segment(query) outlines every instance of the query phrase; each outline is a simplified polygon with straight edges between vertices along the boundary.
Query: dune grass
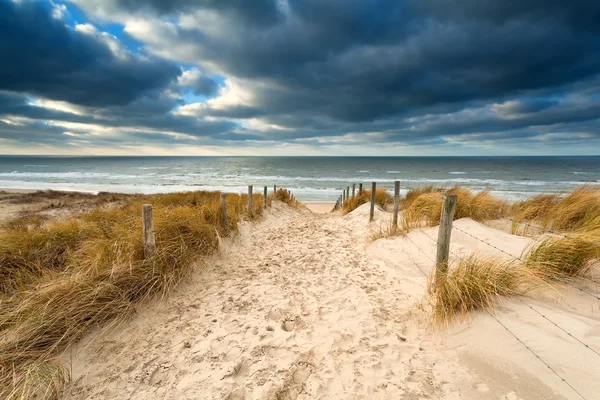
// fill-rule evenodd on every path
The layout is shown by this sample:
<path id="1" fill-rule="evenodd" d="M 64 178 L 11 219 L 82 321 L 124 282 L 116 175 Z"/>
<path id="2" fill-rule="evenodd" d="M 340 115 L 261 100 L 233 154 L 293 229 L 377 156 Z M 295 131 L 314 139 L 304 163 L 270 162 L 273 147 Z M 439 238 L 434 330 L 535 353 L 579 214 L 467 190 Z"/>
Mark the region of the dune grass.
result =
<path id="1" fill-rule="evenodd" d="M 299 207 L 303 204 L 294 197 L 293 199 L 291 194 L 288 190 L 280 188 L 279 188 L 275 194 L 273 198 L 286 204 L 293 207 Z"/>
<path id="2" fill-rule="evenodd" d="M 82 337 L 90 328 L 103 325 L 130 316 L 136 304 L 151 297 L 165 295 L 192 267 L 195 261 L 218 250 L 219 236 L 236 230 L 238 221 L 243 218 L 254 219 L 261 217 L 263 207 L 262 195 L 254 195 L 252 213 L 247 210 L 247 196 L 227 194 L 228 227 L 222 226 L 219 192 L 191 192 L 150 196 L 132 196 L 118 208 L 94 210 L 66 220 L 25 225 L 7 224 L 0 233 L 0 399 L 55 398 L 62 383 L 68 377 L 55 360 L 56 354 Z M 145 203 L 153 204 L 157 253 L 150 261 L 143 258 L 141 207 Z"/>
<path id="3" fill-rule="evenodd" d="M 408 232 L 401 227 L 403 226 L 394 225 L 391 220 L 389 221 L 380 222 L 377 228 L 372 229 L 369 238 L 372 242 L 379 239 L 400 236 L 405 236 Z"/>
<path id="4" fill-rule="evenodd" d="M 571 233 L 567 236 L 555 236 L 543 239 L 542 241 L 535 244 L 525 255 L 525 259 L 530 268 L 538 270 L 543 273 L 547 280 L 566 280 L 576 277 L 589 277 L 592 270 L 596 264 L 600 259 L 600 230 L 588 232 L 577 232 Z"/>
<path id="5" fill-rule="evenodd" d="M 535 225 L 542 231 L 552 231 L 558 234 L 543 239 L 532 247 L 524 256 L 530 266 L 543 272 L 548 280 L 566 280 L 576 277 L 589 277 L 591 271 L 600 258 L 600 188 L 585 185 L 563 195 L 553 194 L 536 196 L 521 202 L 516 203 L 510 208 L 514 215 L 512 229 L 512 233 L 519 234 L 519 227 L 522 223 Z"/>
<path id="6" fill-rule="evenodd" d="M 449 268 L 446 273 L 438 274 L 434 280 L 431 276 L 428 283 L 428 291 L 433 309 L 432 314 L 433 321 L 437 324 L 447 326 L 457 319 L 464 319 L 467 314 L 480 308 L 493 313 L 498 300 L 502 297 L 526 294 L 544 285 L 544 281 L 535 270 L 531 269 L 526 265 L 513 261 L 499 260 L 495 258 L 472 255 L 470 257 Z"/>
<path id="7" fill-rule="evenodd" d="M 544 229 L 562 233 L 544 237 L 525 251 L 520 260 L 505 261 L 473 256 L 460 262 L 429 285 L 433 308 L 433 319 L 438 323 L 446 325 L 459 316 L 463 317 L 469 312 L 476 309 L 492 310 L 499 297 L 525 294 L 541 286 L 577 278 L 592 278 L 591 272 L 600 262 L 600 189 L 584 186 L 564 195 L 539 195 L 525 201 L 510 205 L 491 196 L 486 191 L 476 194 L 465 189 L 456 187 L 446 190 L 430 187 L 422 188 L 411 191 L 404 202 L 404 231 L 423 226 L 433 226 L 439 224 L 442 196 L 446 193 L 459 195 L 454 219 L 468 217 L 479 221 L 514 216 L 513 234 L 519 223 L 534 221 Z"/>
<path id="8" fill-rule="evenodd" d="M 371 202 L 371 190 L 363 190 L 352 197 L 347 199 L 342 208 L 342 215 L 348 214 L 362 205 Z M 377 188 L 375 194 L 375 203 L 384 210 L 388 205 L 393 204 L 394 198 L 387 189 L 383 188 Z"/>
<path id="9" fill-rule="evenodd" d="M 457 195 L 457 202 L 454 219 L 458 219 L 467 217 L 477 221 L 482 221 L 500 218 L 506 215 L 508 211 L 508 203 L 493 196 L 487 191 L 476 193 L 471 190 L 457 186 L 450 188 L 436 188 L 432 186 L 422 188 L 412 189 L 408 192 L 402 205 L 403 215 L 403 229 L 408 230 L 424 226 L 435 226 L 439 224 L 443 199 L 444 194 Z"/>
<path id="10" fill-rule="evenodd" d="M 584 185 L 565 195 L 553 194 L 539 195 L 513 205 L 510 210 L 513 215 L 513 233 L 516 233 L 520 222 L 532 222 L 539 226 L 542 231 L 549 230 L 561 232 L 584 230 L 588 231 L 595 230 L 600 230 L 600 188 L 587 186 Z"/>

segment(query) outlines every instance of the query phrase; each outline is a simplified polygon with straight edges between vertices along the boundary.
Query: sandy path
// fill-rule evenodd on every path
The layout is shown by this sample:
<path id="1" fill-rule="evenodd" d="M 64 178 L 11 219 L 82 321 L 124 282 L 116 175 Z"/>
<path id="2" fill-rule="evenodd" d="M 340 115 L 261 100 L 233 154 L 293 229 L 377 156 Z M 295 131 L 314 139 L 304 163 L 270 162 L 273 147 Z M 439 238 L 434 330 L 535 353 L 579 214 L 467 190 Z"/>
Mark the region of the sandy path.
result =
<path id="1" fill-rule="evenodd" d="M 138 317 L 108 334 L 92 335 L 80 344 L 80 350 L 73 360 L 73 381 L 70 398 L 149 398 L 182 399 L 242 398 L 253 399 L 276 398 L 414 398 L 427 397 L 447 391 L 433 372 L 429 342 L 423 343 L 418 339 L 419 329 L 407 314 L 416 300 L 400 291 L 396 276 L 389 275 L 367 259 L 364 230 L 356 229 L 354 220 L 295 211 L 276 205 L 263 222 L 256 225 L 244 225 L 240 236 L 212 266 L 192 277 L 192 282 L 183 285 L 167 300 L 141 310 Z"/>
<path id="2" fill-rule="evenodd" d="M 72 364 L 73 383 L 66 397 L 74 399 L 467 399 L 576 399 L 572 392 L 488 316 L 477 314 L 471 324 L 460 324 L 450 332 L 431 333 L 417 304 L 422 301 L 434 247 L 435 228 L 412 231 L 407 238 L 384 239 L 369 244 L 368 207 L 364 206 L 347 216 L 315 214 L 307 210 L 297 211 L 276 203 L 260 224 L 243 224 L 237 238 L 224 244 L 225 251 L 187 279 L 169 298 L 143 307 L 136 318 L 108 332 L 89 335 L 65 360 Z M 506 304 L 501 317 L 551 361 L 558 362 L 561 370 L 587 393 L 597 393 L 596 359 L 546 326 L 514 302 Z M 597 317 L 584 315 L 592 305 L 572 297 L 554 315 L 565 323 L 580 322 L 577 331 L 600 350 Z M 456 225 L 491 241 L 512 254 L 519 254 L 531 241 L 466 220 L 457 221 Z M 475 240 L 456 233 L 451 250 L 463 256 L 473 251 L 496 253 Z M 557 336 L 565 347 L 558 351 L 553 350 Z M 572 308 L 582 315 L 574 318 Z"/>

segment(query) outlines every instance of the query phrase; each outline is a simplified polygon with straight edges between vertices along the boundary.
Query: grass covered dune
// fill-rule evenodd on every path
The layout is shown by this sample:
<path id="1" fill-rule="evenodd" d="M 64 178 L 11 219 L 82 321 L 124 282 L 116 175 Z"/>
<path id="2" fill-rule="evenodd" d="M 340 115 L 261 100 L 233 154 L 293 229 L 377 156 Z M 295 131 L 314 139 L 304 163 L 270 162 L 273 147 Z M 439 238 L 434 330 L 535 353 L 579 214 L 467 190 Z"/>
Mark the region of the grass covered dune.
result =
<path id="1" fill-rule="evenodd" d="M 79 339 L 91 328 L 124 318 L 134 312 L 136 304 L 150 297 L 164 295 L 191 269 L 195 262 L 213 253 L 218 249 L 219 237 L 236 230 L 240 219 L 256 219 L 262 215 L 263 196 L 259 194 L 253 196 L 253 210 L 248 214 L 246 195 L 227 194 L 228 227 L 222 225 L 220 196 L 219 192 L 191 192 L 148 196 L 113 195 L 110 207 L 103 207 L 61 220 L 47 220 L 33 214 L 5 223 L 0 232 L 0 399 L 56 398 L 68 375 L 54 358 L 58 353 Z M 150 260 L 143 259 L 141 206 L 146 203 L 153 204 L 157 254 Z M 275 196 L 288 203 L 293 201 L 282 191 Z"/>
<path id="2" fill-rule="evenodd" d="M 467 217 L 480 222 L 507 217 L 512 221 L 511 234 L 526 234 L 527 230 L 520 226 L 535 226 L 540 234 L 539 239 L 517 259 L 499 259 L 473 255 L 449 267 L 448 272 L 430 280 L 429 292 L 432 298 L 433 320 L 446 325 L 457 316 L 463 316 L 470 311 L 477 309 L 492 310 L 496 299 L 501 296 L 524 295 L 557 282 L 563 282 L 578 278 L 594 280 L 593 271 L 600 260 L 600 188 L 583 186 L 569 193 L 541 195 L 521 202 L 510 204 L 494 197 L 487 192 L 475 193 L 464 188 L 456 187 L 448 189 L 429 187 L 410 191 L 404 201 L 403 232 L 422 226 L 435 226 L 439 220 L 443 194 L 456 194 L 458 198 L 454 220 Z"/>
<path id="3" fill-rule="evenodd" d="M 222 226 L 220 192 L 192 192 L 148 196 L 136 195 L 102 194 L 98 196 L 40 193 L 14 197 L 15 201 L 36 202 L 43 198 L 46 204 L 23 214 L 20 218 L 5 222 L 0 229 L 0 399 L 58 398 L 69 374 L 57 361 L 57 355 L 84 336 L 91 329 L 121 320 L 135 313 L 136 306 L 148 298 L 166 295 L 196 263 L 217 251 L 220 237 L 236 231 L 240 220 L 261 219 L 264 199 L 260 194 L 253 195 L 253 210 L 247 210 L 248 196 L 227 194 L 228 226 Z M 468 217 L 480 222 L 504 218 L 514 221 L 512 233 L 527 234 L 520 227 L 524 225 L 538 226 L 538 232 L 547 231 L 517 260 L 472 256 L 456 262 L 430 289 L 433 320 L 444 324 L 475 309 L 492 311 L 499 296 L 526 295 L 537 288 L 578 277 L 589 278 L 600 257 L 600 188 L 584 186 L 570 193 L 539 196 L 522 202 L 510 204 L 485 191 L 477 193 L 461 187 L 442 188 L 426 187 L 411 190 L 401 202 L 400 226 L 379 236 L 406 235 L 410 230 L 438 225 L 444 194 L 456 194 L 458 198 L 455 219 Z M 143 260 L 141 204 L 153 204 L 157 251 L 153 259 Z M 370 201 L 370 191 L 364 190 L 344 204 L 343 215 Z M 300 205 L 286 190 L 280 189 L 266 199 L 268 203 L 275 199 L 293 207 Z M 376 204 L 389 211 L 394 199 L 386 189 L 377 189 Z"/>
<path id="4" fill-rule="evenodd" d="M 492 310 L 498 296 L 524 295 L 557 282 L 569 281 L 575 278 L 594 279 L 593 272 L 600 259 L 600 187 L 582 186 L 568 193 L 538 195 L 524 201 L 510 203 L 493 196 L 487 191 L 476 192 L 460 186 L 446 188 L 442 187 L 427 186 L 409 190 L 405 198 L 401 199 L 401 214 L 397 227 L 387 221 L 371 234 L 371 240 L 406 234 L 414 229 L 437 226 L 440 220 L 443 195 L 450 194 L 458 196 L 454 219 L 469 218 L 479 222 L 502 219 L 509 220 L 511 234 L 528 235 L 530 229 L 539 234 L 538 239 L 517 259 L 501 259 L 472 255 L 451 265 L 448 272 L 437 277 L 437 283 L 431 277 L 428 290 L 431 295 L 433 321 L 446 325 L 457 316 L 464 316 L 469 312 L 476 309 Z M 370 201 L 371 192 L 364 191 L 343 203 L 342 214 L 346 214 Z M 377 189 L 376 204 L 389 212 L 394 197 L 385 189 Z"/>

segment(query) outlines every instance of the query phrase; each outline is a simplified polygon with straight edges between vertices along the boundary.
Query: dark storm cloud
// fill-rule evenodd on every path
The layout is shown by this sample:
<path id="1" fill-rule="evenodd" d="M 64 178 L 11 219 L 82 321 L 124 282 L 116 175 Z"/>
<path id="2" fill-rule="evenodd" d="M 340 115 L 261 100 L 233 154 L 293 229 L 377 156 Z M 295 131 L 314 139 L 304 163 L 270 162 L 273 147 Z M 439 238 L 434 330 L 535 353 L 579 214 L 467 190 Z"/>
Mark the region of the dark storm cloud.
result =
<path id="1" fill-rule="evenodd" d="M 600 27 L 600 6 L 597 2 L 586 0 L 573 0 L 567 2 L 563 0 L 538 0 L 516 1 L 481 0 L 462 0 L 459 4 L 450 0 L 413 0 L 416 9 L 423 14 L 437 16 L 455 20 L 466 19 L 481 19 L 499 23 L 517 18 L 536 19 L 550 19 L 571 25 L 575 29 L 587 30 L 591 29 L 597 31 Z"/>
<path id="2" fill-rule="evenodd" d="M 29 131 L 34 132 L 34 128 L 48 131 L 42 121 L 57 121 L 84 124 L 90 124 L 113 128 L 136 129 L 149 129 L 177 133 L 195 137 L 208 137 L 228 132 L 236 127 L 235 123 L 227 121 L 209 121 L 190 116 L 180 116 L 169 113 L 170 107 L 163 104 L 164 99 L 160 98 L 152 99 L 143 98 L 123 107 L 103 109 L 85 109 L 86 113 L 81 115 L 29 104 L 25 96 L 0 92 L 0 117 L 20 117 L 32 121 L 23 125 L 32 127 Z M 10 137 L 13 141 L 18 139 L 16 132 L 23 132 L 25 128 L 15 129 L 11 131 Z M 9 125 L 0 126 L 0 138 L 8 138 L 6 132 Z M 52 139 L 56 141 L 71 140 L 71 137 L 59 136 Z M 67 129 L 55 127 L 52 132 L 63 132 Z"/>
<path id="3" fill-rule="evenodd" d="M 92 36 L 75 31 L 65 26 L 64 22 L 53 17 L 51 5 L 44 1 L 35 1 L 25 0 L 20 2 L 6 1 L 0 3 L 0 90 L 22 92 L 77 104 L 95 106 L 122 105 L 131 102 L 139 96 L 166 88 L 179 74 L 181 70 L 172 63 L 148 56 L 132 54 L 121 57 L 114 54 L 107 44 Z"/>
<path id="4" fill-rule="evenodd" d="M 85 106 L 85 117 L 25 104 L 4 104 L 0 94 L 0 114 L 19 115 L 36 120 L 54 117 L 59 120 L 94 123 L 112 127 L 148 128 L 138 139 L 159 143 L 176 143 L 209 137 L 218 142 L 270 141 L 312 143 L 316 145 L 352 134 L 353 143 L 372 144 L 390 142 L 444 144 L 446 138 L 486 143 L 523 138 L 561 141 L 595 139 L 600 127 L 600 79 L 600 2 L 585 0 L 535 0 L 513 1 L 489 0 L 352 0 L 232 0 L 74 0 L 83 10 L 102 19 L 136 20 L 127 33 L 146 45 L 148 50 L 178 62 L 197 63 L 202 75 L 187 86 L 197 95 L 216 97 L 221 87 L 209 76 L 222 75 L 251 95 L 241 101 L 207 104 L 179 115 L 172 111 L 184 105 L 178 92 L 173 94 L 174 81 L 181 71 L 170 62 L 134 54 L 124 61 L 114 56 L 107 45 L 92 37 L 73 32 L 49 16 L 49 9 L 29 2 L 0 6 L 0 31 L 9 29 L 18 40 L 0 38 L 1 50 L 17 60 L 15 66 L 0 65 L 0 89 L 32 94 Z M 226 120 L 260 119 L 266 128 L 257 131 Z M 34 48 L 19 60 L 16 50 L 8 54 L 11 44 L 15 48 Z M 39 14 L 43 17 L 39 29 L 27 23 Z M 31 61 L 36 51 L 42 55 L 39 65 Z M 192 138 L 186 139 L 167 132 L 182 133 Z M 11 23 L 4 10 L 13 11 Z"/>
<path id="5" fill-rule="evenodd" d="M 321 115 L 338 121 L 359 122 L 413 113 L 427 113 L 431 108 L 459 106 L 464 108 L 478 101 L 503 101 L 526 93 L 557 88 L 594 78 L 600 69 L 600 36 L 594 26 L 600 7 L 598 2 L 552 2 L 545 9 L 541 1 L 510 2 L 486 0 L 480 6 L 478 2 L 420 1 L 399 2 L 395 1 L 290 0 L 287 18 L 274 26 L 265 27 L 248 24 L 229 24 L 231 36 L 209 36 L 200 25 L 195 29 L 176 27 L 173 42 L 153 43 L 156 49 L 169 53 L 168 47 L 180 45 L 196 50 L 198 55 L 217 65 L 229 75 L 275 84 L 255 89 L 257 101 L 254 105 L 266 115 L 293 114 Z M 582 30 L 579 20 L 590 29 Z"/>
<path id="6" fill-rule="evenodd" d="M 170 14 L 183 12 L 187 12 L 199 9 L 212 10 L 227 13 L 231 16 L 244 22 L 250 24 L 270 25 L 278 21 L 282 17 L 274 0 L 77 0 L 76 3 L 86 8 L 94 10 L 103 14 L 108 14 L 114 10 L 123 10 L 129 12 L 138 14 L 142 13 Z"/>

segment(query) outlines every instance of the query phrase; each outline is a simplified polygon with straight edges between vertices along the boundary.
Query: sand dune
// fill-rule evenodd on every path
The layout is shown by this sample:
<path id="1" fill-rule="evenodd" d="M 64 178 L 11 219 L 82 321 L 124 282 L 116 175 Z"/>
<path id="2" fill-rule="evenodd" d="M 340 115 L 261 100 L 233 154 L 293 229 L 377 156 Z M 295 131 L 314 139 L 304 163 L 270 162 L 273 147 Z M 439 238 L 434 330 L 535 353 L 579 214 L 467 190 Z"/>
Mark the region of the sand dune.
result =
<path id="1" fill-rule="evenodd" d="M 448 330 L 433 329 L 428 322 L 425 288 L 435 249 L 436 228 L 415 230 L 407 236 L 369 242 L 370 229 L 389 219 L 389 214 L 377 211 L 376 221 L 368 225 L 368 204 L 347 215 L 319 214 L 275 204 L 260 224 L 243 224 L 238 236 L 223 242 L 223 253 L 201 266 L 168 298 L 143 307 L 132 321 L 90 335 L 62 358 L 71 365 L 73 381 L 65 397 L 73 399 L 359 399 L 578 399 L 582 398 L 527 349 L 525 343 L 588 400 L 597 398 L 600 391 L 600 356 L 592 351 L 600 352 L 600 302 L 572 288 L 546 292 L 540 299 L 505 300 L 495 318 L 482 312 Z M 455 229 L 451 251 L 460 257 L 475 251 L 500 257 L 519 256 L 532 240 L 511 235 L 467 219 L 456 221 L 455 226 L 504 250 L 497 250 Z M 532 310 L 530 306 L 590 346 L 585 347 Z M 522 343 L 509 333 L 498 321 L 515 333 Z"/>

